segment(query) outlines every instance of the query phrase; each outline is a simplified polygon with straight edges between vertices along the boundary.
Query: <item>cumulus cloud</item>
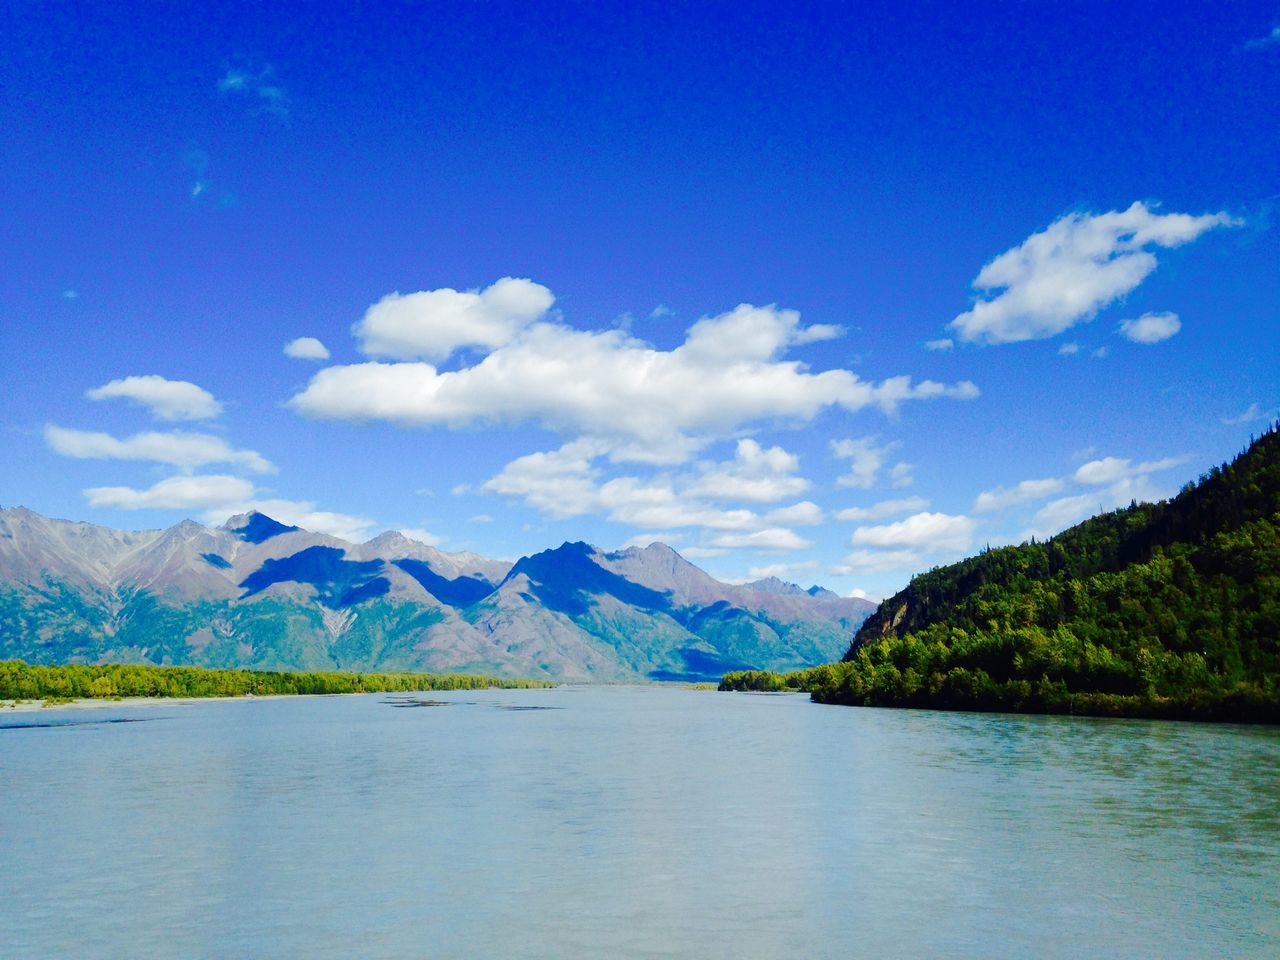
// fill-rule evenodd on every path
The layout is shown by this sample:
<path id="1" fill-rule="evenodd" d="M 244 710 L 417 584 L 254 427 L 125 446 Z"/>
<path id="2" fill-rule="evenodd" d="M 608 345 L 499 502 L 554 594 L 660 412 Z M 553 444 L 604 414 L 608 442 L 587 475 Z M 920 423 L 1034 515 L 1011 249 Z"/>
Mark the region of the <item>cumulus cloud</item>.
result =
<path id="1" fill-rule="evenodd" d="M 322 361 L 330 358 L 330 353 L 326 346 L 317 338 L 303 336 L 287 342 L 283 349 L 284 354 L 290 358 Z"/>
<path id="2" fill-rule="evenodd" d="M 763 516 L 764 522 L 772 525 L 791 526 L 812 526 L 822 523 L 826 516 L 818 505 L 810 501 L 802 501 L 790 506 L 773 510 Z"/>
<path id="3" fill-rule="evenodd" d="M 1121 335 L 1134 342 L 1144 344 L 1154 344 L 1169 339 L 1181 330 L 1181 323 L 1177 314 L 1170 312 L 1156 313 L 1148 312 L 1135 319 L 1123 320 L 1119 328 Z"/>
<path id="4" fill-rule="evenodd" d="M 972 508 L 974 513 L 986 513 L 1008 508 L 1048 497 L 1062 490 L 1065 484 L 1060 478 L 1048 478 L 1022 481 L 1011 488 L 999 487 L 992 490 L 982 492 L 978 495 Z"/>
<path id="5" fill-rule="evenodd" d="M 1138 201 L 1125 210 L 1098 214 L 1070 213 L 983 266 L 972 286 L 986 296 L 948 324 L 962 341 L 997 344 L 1049 338 L 1094 317 L 1098 311 L 1134 290 L 1159 265 L 1152 248 L 1174 248 L 1193 241 L 1209 229 L 1242 223 L 1223 212 L 1195 216 L 1181 213 L 1159 214 Z"/>
<path id="6" fill-rule="evenodd" d="M 740 439 L 737 444 L 735 459 L 729 462 L 706 466 L 700 476 L 684 490 L 687 496 L 720 501 L 742 501 L 760 503 L 774 502 L 804 492 L 810 485 L 808 480 L 794 474 L 799 468 L 798 458 L 777 445 L 766 449 L 753 439 Z"/>
<path id="7" fill-rule="evenodd" d="M 804 539 L 788 528 L 773 527 L 746 533 L 730 533 L 717 536 L 711 542 L 711 546 L 729 549 L 744 549 L 785 552 L 804 549 L 813 545 L 812 541 Z"/>
<path id="8" fill-rule="evenodd" d="M 546 314 L 555 298 L 549 289 L 528 279 L 505 277 L 481 291 L 461 291 L 445 288 L 408 294 L 392 293 L 371 306 L 353 329 L 365 354 L 402 360 L 426 359 L 444 360 L 460 347 L 477 347 L 492 350 L 509 344 L 520 331 Z"/>
<path id="9" fill-rule="evenodd" d="M 117 379 L 85 392 L 88 398 L 94 400 L 122 398 L 145 407 L 158 419 L 170 421 L 210 419 L 222 413 L 222 406 L 211 393 L 191 382 L 170 380 L 158 375 L 139 375 Z"/>
<path id="10" fill-rule="evenodd" d="M 847 508 L 838 512 L 836 518 L 843 521 L 874 521 L 913 512 L 924 511 L 929 505 L 929 501 L 921 497 L 912 497 L 900 499 L 885 500 L 868 507 Z"/>
<path id="11" fill-rule="evenodd" d="M 1079 344 L 1074 342 L 1067 342 L 1060 345 L 1058 349 L 1058 354 L 1064 356 L 1069 356 L 1078 354 L 1081 348 Z"/>
<path id="12" fill-rule="evenodd" d="M 1035 514 L 1029 527 L 1020 536 L 1024 540 L 1034 537 L 1048 537 L 1094 514 L 1123 507 L 1133 502 L 1154 502 L 1169 497 L 1173 491 L 1159 487 L 1151 480 L 1150 473 L 1185 462 L 1185 458 L 1173 458 L 1134 465 L 1125 460 L 1110 459 L 1096 462 L 1102 466 L 1088 474 L 1091 479 L 1080 481 L 1095 485 L 1095 489 L 1085 493 L 1060 498 L 1050 501 Z"/>
<path id="13" fill-rule="evenodd" d="M 924 345 L 926 350 L 933 351 L 947 351 L 954 348 L 954 341 L 950 338 L 942 338 L 927 341 Z"/>
<path id="14" fill-rule="evenodd" d="M 289 404 L 302 415 L 319 418 L 395 422 L 403 425 L 460 427 L 484 423 L 532 423 L 563 434 L 609 441 L 611 458 L 656 463 L 681 463 L 711 440 L 730 435 L 753 423 L 779 421 L 805 422 L 831 406 L 853 411 L 872 406 L 891 412 L 906 400 L 948 397 L 971 400 L 979 390 L 967 380 L 951 385 L 899 376 L 876 383 L 863 381 L 845 369 L 812 373 L 803 363 L 781 359 L 786 348 L 814 337 L 795 311 L 743 305 L 729 312 L 695 322 L 682 345 L 664 352 L 619 330 L 580 331 L 558 323 L 540 322 L 527 326 L 475 364 L 448 372 L 424 362 L 368 363 L 330 367 L 319 372 Z M 381 348 L 405 356 L 424 345 L 390 339 Z M 442 351 L 448 340 L 435 342 Z"/>
<path id="15" fill-rule="evenodd" d="M 772 577 L 783 579 L 794 574 L 816 569 L 818 565 L 817 561 L 803 561 L 792 563 L 776 563 L 752 567 L 747 572 L 747 576 L 753 580 L 766 579 Z"/>
<path id="16" fill-rule="evenodd" d="M 91 506 L 131 510 L 142 509 L 202 509 L 251 497 L 254 492 L 253 484 L 241 478 L 227 475 L 196 475 L 167 478 L 142 491 L 124 486 L 88 488 L 84 492 Z"/>
<path id="17" fill-rule="evenodd" d="M 422 528 L 412 528 L 406 527 L 399 530 L 402 535 L 410 540 L 415 541 L 430 546 L 437 546 L 443 542 L 443 538 L 428 531 Z"/>
<path id="18" fill-rule="evenodd" d="M 325 534 L 354 543 L 365 542 L 372 534 L 376 525 L 374 520 L 364 517 L 328 511 L 317 510 L 314 502 L 267 498 L 252 498 L 231 501 L 207 509 L 201 516 L 202 522 L 211 525 L 222 524 L 232 516 L 256 510 L 286 524 L 298 526 L 312 532 Z"/>
<path id="19" fill-rule="evenodd" d="M 796 534 L 790 527 L 820 523 L 824 515 L 820 507 L 806 500 L 762 514 L 749 509 L 718 507 L 697 491 L 707 472 L 690 475 L 618 476 L 607 478 L 602 462 L 607 447 L 597 442 L 579 439 L 553 451 L 537 452 L 514 460 L 482 486 L 485 491 L 519 499 L 548 516 L 559 519 L 595 513 L 617 523 L 665 533 L 643 535 L 649 539 L 670 539 L 671 532 L 695 527 L 711 535 L 705 546 L 719 555 L 729 549 L 784 551 L 809 547 L 812 543 Z M 749 446 L 743 459 L 753 463 L 760 457 L 772 458 L 775 467 L 785 469 L 793 465 L 789 455 Z"/>
<path id="20" fill-rule="evenodd" d="M 842 562 L 832 567 L 830 571 L 833 575 L 844 576 L 893 571 L 906 569 L 917 570 L 923 562 L 923 557 L 917 552 L 910 550 L 855 550 L 844 558 Z"/>
<path id="21" fill-rule="evenodd" d="M 140 433 L 126 439 L 118 439 L 106 433 L 85 431 L 49 425 L 44 428 L 45 440 L 49 447 L 63 456 L 80 459 L 110 459 L 147 461 L 167 464 L 188 470 L 220 463 L 236 464 L 257 473 L 275 472 L 275 467 L 255 450 L 235 450 L 218 436 L 181 431 Z"/>
<path id="22" fill-rule="evenodd" d="M 976 523 L 968 516 L 939 513 L 921 512 L 894 523 L 876 526 L 862 526 L 855 529 L 850 539 L 850 546 L 883 549 L 912 548 L 931 552 L 967 550 L 971 545 Z"/>
<path id="23" fill-rule="evenodd" d="M 1110 457 L 1088 462 L 1077 469 L 1073 478 L 1076 483 L 1092 485 L 1105 485 L 1120 480 L 1144 475 L 1169 469 L 1185 463 L 1188 458 L 1181 456 L 1137 463 L 1133 463 L 1130 459 Z"/>
<path id="24" fill-rule="evenodd" d="M 622 543 L 618 549 L 623 550 L 634 547 L 644 548 L 656 543 L 667 545 L 679 543 L 684 539 L 682 534 L 672 531 L 664 531 L 662 532 L 647 532 L 632 537 Z"/>
<path id="25" fill-rule="evenodd" d="M 873 436 L 853 439 L 840 439 L 830 441 L 830 449 L 833 456 L 838 459 L 851 461 L 849 471 L 837 479 L 838 486 L 868 489 L 876 484 L 881 470 L 885 465 L 889 456 L 899 445 L 896 441 L 881 445 Z"/>

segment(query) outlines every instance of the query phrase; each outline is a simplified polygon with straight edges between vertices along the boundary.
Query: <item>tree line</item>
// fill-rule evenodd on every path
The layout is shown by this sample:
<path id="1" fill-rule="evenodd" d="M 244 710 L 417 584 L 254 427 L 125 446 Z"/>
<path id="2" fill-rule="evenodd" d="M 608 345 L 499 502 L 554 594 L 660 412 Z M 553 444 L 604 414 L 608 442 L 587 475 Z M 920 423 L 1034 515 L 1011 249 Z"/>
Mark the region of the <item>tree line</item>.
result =
<path id="1" fill-rule="evenodd" d="M 789 675 L 735 674 L 724 677 L 722 689 L 804 689 L 818 701 L 864 705 L 1049 712 L 1280 722 L 1280 434 L 1274 426 L 1231 463 L 1216 467 L 1170 501 L 1129 507 L 1092 518 L 1049 540 L 996 549 L 917 576 L 904 590 L 885 601 L 860 629 L 843 662 Z"/>
<path id="2" fill-rule="evenodd" d="M 496 688 L 527 688 L 555 686 L 551 682 L 464 674 L 312 672 L 280 672 L 113 664 L 91 665 L 34 665 L 16 661 L 0 661 L 0 700 L 58 700 L 131 697 L 176 698 L 363 693 Z"/>

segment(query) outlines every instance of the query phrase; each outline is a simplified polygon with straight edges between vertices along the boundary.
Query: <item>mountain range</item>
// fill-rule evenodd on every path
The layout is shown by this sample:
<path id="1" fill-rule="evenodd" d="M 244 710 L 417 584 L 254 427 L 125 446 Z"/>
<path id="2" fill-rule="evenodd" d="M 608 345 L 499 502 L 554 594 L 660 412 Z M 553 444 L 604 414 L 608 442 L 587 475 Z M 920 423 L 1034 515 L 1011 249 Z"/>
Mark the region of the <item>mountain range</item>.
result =
<path id="1" fill-rule="evenodd" d="M 771 578 L 741 585 L 721 583 L 660 542 L 610 553 L 578 541 L 510 562 L 437 549 L 391 530 L 360 544 L 286 525 L 258 512 L 235 516 L 216 529 L 187 520 L 165 530 L 133 532 L 50 518 L 20 507 L 0 510 L 0 658 L 40 663 L 128 662 L 264 669 L 461 671 L 575 681 L 710 680 L 732 669 L 799 669 L 838 658 L 875 604 Z"/>

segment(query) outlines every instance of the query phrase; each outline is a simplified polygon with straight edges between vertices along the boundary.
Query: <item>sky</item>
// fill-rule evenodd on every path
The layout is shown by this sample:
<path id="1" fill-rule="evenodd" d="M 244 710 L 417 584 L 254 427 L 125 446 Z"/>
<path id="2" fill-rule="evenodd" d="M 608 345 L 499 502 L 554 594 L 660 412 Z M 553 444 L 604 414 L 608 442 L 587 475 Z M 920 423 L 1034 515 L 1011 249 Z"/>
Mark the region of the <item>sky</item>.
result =
<path id="1" fill-rule="evenodd" d="M 1161 3 L 832 5 L 627 3 L 274 5 L 40 4 L 19 0 L 0 9 L 0 336 L 4 345 L 0 504 L 132 530 L 225 519 L 248 509 L 360 542 L 390 528 L 443 548 L 511 558 L 581 539 L 607 549 L 662 540 L 723 580 L 770 576 L 880 599 L 921 571 L 995 545 L 1048 536 L 1100 510 L 1168 496 L 1241 449 L 1279 414 L 1280 4 Z"/>

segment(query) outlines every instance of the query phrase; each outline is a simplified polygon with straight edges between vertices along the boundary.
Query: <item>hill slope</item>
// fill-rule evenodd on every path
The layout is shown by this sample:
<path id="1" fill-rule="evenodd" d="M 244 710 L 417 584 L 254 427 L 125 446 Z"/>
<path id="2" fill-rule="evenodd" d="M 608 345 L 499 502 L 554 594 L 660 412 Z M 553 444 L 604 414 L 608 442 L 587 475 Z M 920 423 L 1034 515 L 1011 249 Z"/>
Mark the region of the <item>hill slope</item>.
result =
<path id="1" fill-rule="evenodd" d="M 917 576 L 904 590 L 886 600 L 860 628 L 842 663 L 817 669 L 789 682 L 811 689 L 816 700 L 835 703 L 1280 721 L 1280 432 L 1273 428 L 1228 465 L 1216 468 L 1168 502 L 1138 505 L 1092 518 L 1047 541 L 997 549 Z"/>

